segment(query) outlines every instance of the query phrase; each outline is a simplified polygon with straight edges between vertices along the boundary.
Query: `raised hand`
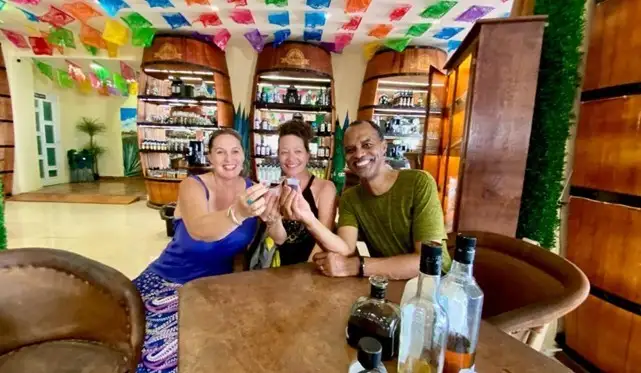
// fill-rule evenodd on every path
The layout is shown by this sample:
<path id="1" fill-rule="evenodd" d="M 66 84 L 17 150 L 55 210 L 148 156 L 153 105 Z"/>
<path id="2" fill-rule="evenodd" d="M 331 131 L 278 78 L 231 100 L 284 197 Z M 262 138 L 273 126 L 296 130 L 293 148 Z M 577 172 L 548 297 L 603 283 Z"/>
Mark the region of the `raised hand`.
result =
<path id="1" fill-rule="evenodd" d="M 264 213 L 267 206 L 264 196 L 269 190 L 264 185 L 260 184 L 256 184 L 247 189 L 237 197 L 232 206 L 232 209 L 236 217 L 243 220 L 254 216 L 259 216 Z"/>
<path id="2" fill-rule="evenodd" d="M 315 217 L 308 202 L 307 202 L 299 191 L 288 186 L 283 186 L 280 198 L 281 213 L 285 219 L 300 221 L 306 224 L 312 221 Z"/>
<path id="3" fill-rule="evenodd" d="M 264 212 L 259 216 L 265 223 L 270 224 L 277 221 L 281 219 L 279 199 L 279 196 L 272 193 L 268 193 L 263 196 L 266 202 L 266 206 Z"/>

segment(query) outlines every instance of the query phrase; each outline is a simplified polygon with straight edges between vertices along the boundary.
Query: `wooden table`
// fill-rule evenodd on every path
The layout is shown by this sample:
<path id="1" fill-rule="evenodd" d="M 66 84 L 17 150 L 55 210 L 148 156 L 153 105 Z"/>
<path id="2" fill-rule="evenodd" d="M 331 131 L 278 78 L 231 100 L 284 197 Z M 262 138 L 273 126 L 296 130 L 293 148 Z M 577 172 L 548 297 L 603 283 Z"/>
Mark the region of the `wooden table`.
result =
<path id="1" fill-rule="evenodd" d="M 345 329 L 350 308 L 357 297 L 369 293 L 369 280 L 358 278 L 328 278 L 318 273 L 308 264 L 273 269 L 239 273 L 196 280 L 180 288 L 179 331 L 179 373 L 219 372 L 232 373 L 252 373 L 281 372 L 303 373 L 312 372 L 346 372 L 356 352 L 346 344 Z M 476 364 L 478 373 L 566 373 L 571 372 L 559 363 L 539 353 L 487 323 L 482 322 Z M 405 282 L 391 282 L 388 291 L 388 299 L 399 302 Z M 396 373 L 395 363 L 391 362 L 388 369 Z"/>

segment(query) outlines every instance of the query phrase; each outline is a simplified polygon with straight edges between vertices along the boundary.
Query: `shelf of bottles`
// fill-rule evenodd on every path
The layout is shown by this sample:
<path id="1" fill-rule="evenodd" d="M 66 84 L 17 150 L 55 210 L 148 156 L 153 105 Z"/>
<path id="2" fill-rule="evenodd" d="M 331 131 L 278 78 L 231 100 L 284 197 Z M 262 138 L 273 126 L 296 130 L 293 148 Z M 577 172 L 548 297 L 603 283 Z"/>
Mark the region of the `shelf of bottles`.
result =
<path id="1" fill-rule="evenodd" d="M 276 81 L 270 81 L 269 77 L 259 78 L 259 82 L 257 87 L 252 130 L 253 142 L 252 156 L 256 167 L 256 176 L 259 181 L 272 183 L 277 182 L 281 176 L 281 171 L 277 156 L 278 144 L 278 131 L 280 124 L 293 119 L 297 119 L 307 122 L 312 128 L 316 137 L 309 143 L 310 159 L 308 166 L 310 172 L 319 178 L 325 178 L 327 173 L 332 153 L 333 128 L 332 124 L 331 79 L 316 79 L 294 78 L 289 82 L 286 77 L 281 77 Z"/>
<path id="2" fill-rule="evenodd" d="M 139 102 L 138 130 L 139 146 L 144 174 L 148 178 L 156 180 L 174 180 L 179 181 L 187 177 L 190 170 L 209 167 L 206 157 L 206 142 L 213 132 L 218 129 L 217 117 L 216 94 L 213 81 L 208 81 L 206 75 L 199 77 L 175 77 L 169 74 L 168 79 L 162 80 L 147 76 L 145 80 L 144 95 L 138 96 Z"/>

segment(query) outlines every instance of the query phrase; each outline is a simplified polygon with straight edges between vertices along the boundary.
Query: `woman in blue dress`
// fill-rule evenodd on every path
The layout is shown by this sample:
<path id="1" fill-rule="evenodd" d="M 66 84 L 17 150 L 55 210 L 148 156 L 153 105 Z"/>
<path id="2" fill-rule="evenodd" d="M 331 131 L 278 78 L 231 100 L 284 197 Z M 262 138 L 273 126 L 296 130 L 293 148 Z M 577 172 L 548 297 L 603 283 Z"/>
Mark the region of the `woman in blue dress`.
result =
<path id="1" fill-rule="evenodd" d="M 262 184 L 252 185 L 251 181 L 240 176 L 245 158 L 239 135 L 234 130 L 223 129 L 213 134 L 209 141 L 209 159 L 214 172 L 188 178 L 181 182 L 174 220 L 175 233 L 172 240 L 159 257 L 135 279 L 134 283 L 141 293 L 146 310 L 146 332 L 141 361 L 138 366 L 137 373 L 168 373 L 177 371 L 178 325 L 178 288 L 187 282 L 197 278 L 232 273 L 234 256 L 247 248 L 256 233 L 258 224 L 257 217 L 264 213 L 267 206 L 274 203 L 269 196 L 264 196 L 267 190 Z"/>

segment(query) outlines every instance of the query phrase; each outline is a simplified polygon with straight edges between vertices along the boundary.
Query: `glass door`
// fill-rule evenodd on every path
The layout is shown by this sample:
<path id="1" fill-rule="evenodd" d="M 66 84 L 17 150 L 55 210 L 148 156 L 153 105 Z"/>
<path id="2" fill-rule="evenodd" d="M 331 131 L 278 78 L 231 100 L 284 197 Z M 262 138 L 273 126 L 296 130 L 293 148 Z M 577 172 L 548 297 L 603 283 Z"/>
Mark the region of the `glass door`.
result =
<path id="1" fill-rule="evenodd" d="M 448 89 L 447 84 L 448 79 L 444 73 L 432 66 L 431 65 L 429 75 L 428 103 L 426 106 L 427 119 L 425 123 L 422 154 L 422 169 L 428 172 L 438 181 L 439 177 L 440 162 L 443 154 L 443 146 L 441 145 L 443 134 L 443 129 L 447 127 L 448 119 L 446 102 Z M 439 196 L 442 196 L 442 191 L 438 182 L 439 188 Z"/>
<path id="2" fill-rule="evenodd" d="M 39 169 L 39 173 L 43 185 L 50 185 L 62 183 L 60 172 L 60 150 L 59 133 L 56 119 L 53 101 L 44 94 L 35 94 L 35 115 Z"/>

